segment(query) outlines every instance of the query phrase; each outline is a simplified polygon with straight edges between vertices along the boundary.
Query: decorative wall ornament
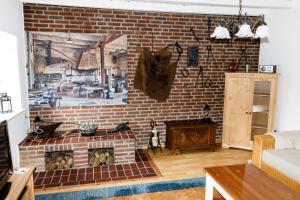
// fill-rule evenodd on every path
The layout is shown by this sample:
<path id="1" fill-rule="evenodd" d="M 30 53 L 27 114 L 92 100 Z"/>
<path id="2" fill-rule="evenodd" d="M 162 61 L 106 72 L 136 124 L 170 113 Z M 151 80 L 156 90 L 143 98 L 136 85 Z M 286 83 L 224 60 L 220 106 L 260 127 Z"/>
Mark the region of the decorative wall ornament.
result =
<path id="1" fill-rule="evenodd" d="M 118 34 L 100 35 L 72 33 L 36 32 L 27 32 L 27 65 L 29 88 L 29 103 L 31 108 L 48 107 L 81 106 L 90 105 L 88 106 L 111 104 L 126 104 L 128 100 L 127 71 L 127 36 Z"/>
<path id="2" fill-rule="evenodd" d="M 198 64 L 198 57 L 199 47 L 197 46 L 189 46 L 187 49 L 187 57 L 188 57 L 187 61 L 187 65 L 190 66 L 197 66 Z"/>

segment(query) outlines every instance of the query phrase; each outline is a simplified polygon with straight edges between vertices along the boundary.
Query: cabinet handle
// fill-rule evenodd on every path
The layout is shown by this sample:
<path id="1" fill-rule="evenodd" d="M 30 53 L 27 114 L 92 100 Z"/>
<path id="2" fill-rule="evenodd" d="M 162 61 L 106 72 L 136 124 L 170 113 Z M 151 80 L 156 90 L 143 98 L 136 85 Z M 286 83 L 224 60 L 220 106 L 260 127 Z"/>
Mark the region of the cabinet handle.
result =
<path id="1" fill-rule="evenodd" d="M 245 113 L 251 115 L 253 113 L 251 112 L 247 112 Z"/>

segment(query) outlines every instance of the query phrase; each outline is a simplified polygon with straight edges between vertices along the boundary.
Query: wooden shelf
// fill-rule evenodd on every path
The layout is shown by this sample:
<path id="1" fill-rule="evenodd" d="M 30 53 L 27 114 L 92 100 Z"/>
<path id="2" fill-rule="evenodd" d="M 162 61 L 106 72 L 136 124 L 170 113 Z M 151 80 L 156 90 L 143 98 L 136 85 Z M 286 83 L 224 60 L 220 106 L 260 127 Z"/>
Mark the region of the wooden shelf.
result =
<path id="1" fill-rule="evenodd" d="M 268 114 L 269 112 L 269 110 L 264 110 L 266 111 L 256 112 L 251 112 L 255 114 L 256 113 L 264 113 Z"/>
<path id="2" fill-rule="evenodd" d="M 266 93 L 254 93 L 255 96 L 266 97 L 270 97 L 270 94 Z"/>
<path id="3" fill-rule="evenodd" d="M 269 128 L 263 125 L 254 124 L 250 127 L 258 129 L 267 129 Z"/>

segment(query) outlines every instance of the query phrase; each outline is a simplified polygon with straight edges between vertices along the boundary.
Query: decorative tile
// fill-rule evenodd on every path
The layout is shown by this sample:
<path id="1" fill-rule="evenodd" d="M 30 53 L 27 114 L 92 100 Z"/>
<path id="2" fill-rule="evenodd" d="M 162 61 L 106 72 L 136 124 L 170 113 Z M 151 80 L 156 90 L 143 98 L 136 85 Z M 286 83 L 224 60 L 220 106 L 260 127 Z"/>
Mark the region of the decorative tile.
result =
<path id="1" fill-rule="evenodd" d="M 130 179 L 136 179 L 157 176 L 153 167 L 145 154 L 142 150 L 136 150 L 136 162 L 128 164 L 119 164 L 107 166 L 92 167 L 75 169 L 63 170 L 59 170 L 44 172 L 38 172 L 34 173 L 34 181 L 35 189 L 51 188 L 67 186 L 89 184 L 114 181 L 120 181 Z"/>

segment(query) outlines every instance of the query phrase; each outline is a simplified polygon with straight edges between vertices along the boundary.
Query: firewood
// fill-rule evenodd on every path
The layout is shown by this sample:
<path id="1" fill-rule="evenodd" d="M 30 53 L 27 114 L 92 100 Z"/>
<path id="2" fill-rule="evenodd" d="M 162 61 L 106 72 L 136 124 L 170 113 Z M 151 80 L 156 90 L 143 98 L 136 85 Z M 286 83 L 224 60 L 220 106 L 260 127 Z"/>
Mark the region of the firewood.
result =
<path id="1" fill-rule="evenodd" d="M 107 157 L 106 162 L 107 165 L 111 165 L 114 164 L 114 160 L 113 155 L 112 157 L 111 155 Z"/>
<path id="2" fill-rule="evenodd" d="M 99 155 L 99 159 L 101 163 L 105 163 L 106 159 L 105 153 L 102 153 Z"/>
<path id="3" fill-rule="evenodd" d="M 56 157 L 56 161 L 60 161 L 59 162 L 63 160 L 63 156 L 59 155 L 61 156 L 58 156 Z"/>
<path id="4" fill-rule="evenodd" d="M 66 159 L 65 161 L 64 159 L 60 161 L 60 163 L 61 165 L 65 165 L 66 163 Z"/>
<path id="5" fill-rule="evenodd" d="M 50 161 L 51 162 L 47 162 L 45 166 L 45 170 L 48 171 L 50 171 L 55 170 L 56 166 L 55 163 Z"/>
<path id="6" fill-rule="evenodd" d="M 98 167 L 100 164 L 100 160 L 92 156 L 91 157 L 89 161 L 90 166 L 94 167 Z"/>
<path id="7" fill-rule="evenodd" d="M 67 164 L 70 166 L 74 165 L 73 164 L 73 160 L 74 159 L 70 158 L 67 160 Z"/>
<path id="8" fill-rule="evenodd" d="M 95 151 L 94 156 L 97 158 L 101 157 L 100 156 L 98 151 Z"/>

